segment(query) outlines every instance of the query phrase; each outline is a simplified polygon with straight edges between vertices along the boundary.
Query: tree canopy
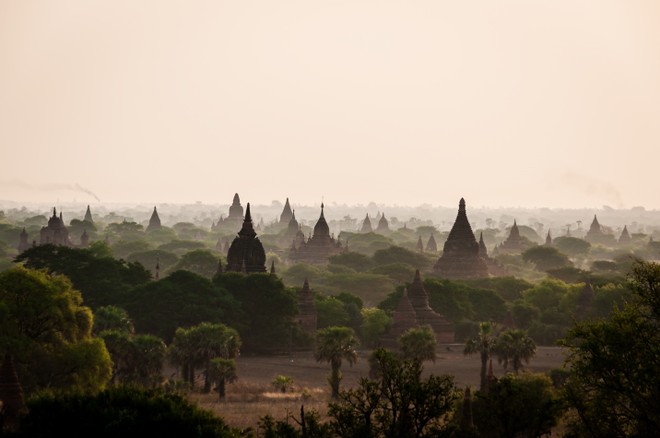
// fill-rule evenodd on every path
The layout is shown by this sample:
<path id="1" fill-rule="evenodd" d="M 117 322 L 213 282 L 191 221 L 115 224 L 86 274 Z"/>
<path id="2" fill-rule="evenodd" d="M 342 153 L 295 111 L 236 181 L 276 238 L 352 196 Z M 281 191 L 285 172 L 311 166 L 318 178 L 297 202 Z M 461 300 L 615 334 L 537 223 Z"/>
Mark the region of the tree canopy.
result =
<path id="1" fill-rule="evenodd" d="M 90 309 L 82 305 L 81 293 L 73 289 L 71 282 L 63 275 L 52 276 L 44 272 L 18 266 L 0 273 L 0 348 L 0 354 L 9 353 L 13 356 L 25 392 L 29 394 L 35 390 L 48 387 L 64 391 L 76 390 L 91 391 L 102 389 L 111 377 L 111 360 L 103 341 L 92 337 L 93 316 Z"/>

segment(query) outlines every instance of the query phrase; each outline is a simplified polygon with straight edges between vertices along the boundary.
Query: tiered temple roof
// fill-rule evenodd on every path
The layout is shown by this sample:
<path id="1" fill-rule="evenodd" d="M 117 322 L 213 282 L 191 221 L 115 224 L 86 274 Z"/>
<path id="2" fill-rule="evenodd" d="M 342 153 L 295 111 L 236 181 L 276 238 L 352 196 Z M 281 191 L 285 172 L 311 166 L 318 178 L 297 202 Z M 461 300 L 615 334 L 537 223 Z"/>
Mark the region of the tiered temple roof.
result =
<path id="1" fill-rule="evenodd" d="M 476 240 L 466 214 L 466 208 L 464 199 L 460 198 L 458 214 L 444 246 L 443 254 L 436 263 L 434 267 L 435 272 L 446 278 L 455 279 L 463 279 L 489 277 L 489 272 L 486 263 L 479 255 L 479 246 Z"/>
<path id="2" fill-rule="evenodd" d="M 512 254 L 519 253 L 523 252 L 533 245 L 533 244 L 528 240 L 521 236 L 516 220 L 514 220 L 514 223 L 510 230 L 509 236 L 507 238 L 499 247 L 498 250 L 501 254 Z"/>
<path id="3" fill-rule="evenodd" d="M 321 213 L 319 219 L 314 227 L 313 236 L 304 241 L 304 235 L 302 241 L 298 242 L 298 237 L 289 252 L 289 260 L 295 263 L 300 262 L 315 264 L 326 264 L 330 256 L 338 254 L 344 251 L 340 242 L 334 239 L 330 234 L 330 230 L 324 215 L 324 205 L 322 202 L 321 207 Z"/>
<path id="4" fill-rule="evenodd" d="M 417 269 L 412 283 L 402 297 L 393 315 L 393 324 L 389 333 L 384 339 L 389 344 L 396 339 L 406 330 L 412 327 L 416 327 L 427 325 L 432 328 L 436 336 L 438 343 L 454 343 L 454 330 L 452 324 L 443 316 L 435 311 L 429 306 L 428 295 L 422 284 L 420 272 Z"/>
<path id="5" fill-rule="evenodd" d="M 248 202 L 246 210 L 245 218 L 241 229 L 229 248 L 227 255 L 227 271 L 252 273 L 261 272 L 266 272 L 265 264 L 266 260 L 265 252 L 262 244 L 258 238 L 253 226 L 250 210 L 250 205 Z"/>
<path id="6" fill-rule="evenodd" d="M 47 227 L 42 227 L 40 233 L 40 244 L 50 244 L 66 246 L 71 246 L 68 231 L 64 223 L 62 213 L 61 211 L 58 218 L 55 207 L 53 210 L 53 215 L 48 221 Z"/>
<path id="7" fill-rule="evenodd" d="M 229 213 L 226 218 L 221 216 L 212 228 L 212 231 L 221 230 L 230 230 L 234 231 L 240 226 L 243 220 L 243 216 L 244 212 L 240 200 L 238 193 L 235 193 L 232 202 L 231 206 L 229 208 Z"/>

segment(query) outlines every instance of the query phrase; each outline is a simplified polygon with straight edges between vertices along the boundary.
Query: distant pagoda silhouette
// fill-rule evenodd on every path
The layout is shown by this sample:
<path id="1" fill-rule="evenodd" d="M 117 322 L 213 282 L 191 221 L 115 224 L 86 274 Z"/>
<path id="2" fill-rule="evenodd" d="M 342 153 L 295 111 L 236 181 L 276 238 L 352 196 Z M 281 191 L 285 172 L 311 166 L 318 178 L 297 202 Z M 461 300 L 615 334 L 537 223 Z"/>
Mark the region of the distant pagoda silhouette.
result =
<path id="1" fill-rule="evenodd" d="M 147 232 L 152 231 L 159 230 L 162 228 L 160 219 L 157 210 L 156 206 L 154 206 L 154 209 L 149 221 L 149 223 L 146 229 Z"/>
<path id="2" fill-rule="evenodd" d="M 53 208 L 53 214 L 49 220 L 47 226 L 41 228 L 40 233 L 40 244 L 51 244 L 65 246 L 71 246 L 68 230 L 64 223 L 62 213 L 58 216 L 55 208 Z"/>
<path id="3" fill-rule="evenodd" d="M 280 224 L 283 228 L 288 226 L 290 222 L 293 217 L 293 212 L 290 205 L 288 196 L 286 199 L 285 205 L 281 214 L 279 222 Z"/>
<path id="4" fill-rule="evenodd" d="M 83 220 L 84 222 L 93 223 L 94 223 L 89 205 L 87 205 L 86 213 L 85 214 Z"/>
<path id="5" fill-rule="evenodd" d="M 384 213 L 382 213 L 381 217 L 378 222 L 377 229 L 376 227 L 376 232 L 381 233 L 388 232 L 389 230 L 389 224 L 386 218 Z"/>
<path id="6" fill-rule="evenodd" d="M 330 256 L 338 254 L 344 251 L 340 242 L 330 235 L 330 230 L 324 215 L 324 205 L 322 202 L 320 216 L 314 228 L 312 237 L 305 240 L 303 233 L 299 230 L 289 252 L 289 261 L 296 263 L 302 262 L 312 264 L 326 264 Z"/>
<path id="7" fill-rule="evenodd" d="M 436 263 L 434 267 L 434 271 L 443 277 L 451 279 L 465 279 L 489 277 L 489 272 L 486 263 L 479 255 L 479 245 L 476 240 L 467 217 L 465 200 L 461 197 L 458 213 L 456 219 L 444 245 L 443 254 Z"/>
<path id="8" fill-rule="evenodd" d="M 231 204 L 229 208 L 229 213 L 227 217 L 222 216 L 211 227 L 212 231 L 230 231 L 235 232 L 235 230 L 240 229 L 243 219 L 244 210 L 240 202 L 240 198 L 238 193 L 235 193 Z"/>
<path id="9" fill-rule="evenodd" d="M 432 232 L 426 244 L 426 252 L 435 253 L 437 252 L 437 244 L 433 234 Z"/>
<path id="10" fill-rule="evenodd" d="M 360 232 L 361 233 L 368 233 L 373 232 L 373 230 L 370 219 L 368 213 L 367 213 L 362 225 Z"/>
<path id="11" fill-rule="evenodd" d="M 404 292 L 397 305 L 392 316 L 392 324 L 387 333 L 381 340 L 382 345 L 389 348 L 395 348 L 399 337 L 407 330 L 411 328 L 415 328 L 427 325 L 434 331 L 438 343 L 454 343 L 455 332 L 452 324 L 442 315 L 436 312 L 430 307 L 428 296 L 421 279 L 420 271 L 417 269 L 412 283 Z"/>
<path id="12" fill-rule="evenodd" d="M 258 238 L 253 226 L 250 210 L 250 205 L 248 202 L 242 227 L 237 236 L 232 242 L 227 254 L 227 271 L 253 273 L 266 272 L 265 264 L 266 260 L 265 252 L 262 244 Z"/>
<path id="13" fill-rule="evenodd" d="M 298 322 L 303 330 L 310 335 L 315 335 L 317 328 L 317 311 L 309 284 L 308 280 L 306 277 L 305 279 L 303 287 L 299 294 L 298 301 L 298 317 L 297 315 Z"/>

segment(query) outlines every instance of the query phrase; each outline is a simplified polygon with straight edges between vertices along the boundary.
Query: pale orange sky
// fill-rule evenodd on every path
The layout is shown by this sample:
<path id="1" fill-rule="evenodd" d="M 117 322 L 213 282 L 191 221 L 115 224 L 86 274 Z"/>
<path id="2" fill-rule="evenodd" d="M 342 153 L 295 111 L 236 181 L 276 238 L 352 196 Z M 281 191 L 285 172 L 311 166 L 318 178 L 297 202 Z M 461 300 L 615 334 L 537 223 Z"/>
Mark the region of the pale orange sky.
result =
<path id="1" fill-rule="evenodd" d="M 658 173 L 660 154 L 660 1 L 645 1 L 438 1 L 312 1 L 178 1 L 6 0 L 0 2 L 0 146 L 3 167 L 0 176 L 0 201 L 96 201 L 81 189 L 95 193 L 102 202 L 183 202 L 228 203 L 236 191 L 244 202 L 265 203 L 290 197 L 294 203 L 340 202 L 454 206 L 462 195 L 474 206 L 633 207 L 660 208 Z"/>

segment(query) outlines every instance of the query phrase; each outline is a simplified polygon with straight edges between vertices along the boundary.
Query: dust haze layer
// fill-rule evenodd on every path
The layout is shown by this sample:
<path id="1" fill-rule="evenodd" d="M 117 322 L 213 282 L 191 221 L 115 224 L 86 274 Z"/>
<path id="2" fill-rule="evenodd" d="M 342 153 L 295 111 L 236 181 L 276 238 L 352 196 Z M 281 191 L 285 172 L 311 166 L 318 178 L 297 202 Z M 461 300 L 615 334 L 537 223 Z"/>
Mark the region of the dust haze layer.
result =
<path id="1" fill-rule="evenodd" d="M 660 208 L 655 177 L 660 152 L 660 29 L 660 4 L 652 1 L 602 1 L 535 3 L 516 1 L 478 2 L 267 2 L 95 2 L 67 0 L 56 2 L 0 2 L 0 113 L 0 148 L 5 166 L 0 182 L 0 199 L 16 201 L 70 202 L 223 203 L 238 191 L 245 201 L 265 204 L 288 197 L 303 205 L 325 202 L 454 206 L 461 196 L 472 206 L 595 208 L 603 206 Z"/>

